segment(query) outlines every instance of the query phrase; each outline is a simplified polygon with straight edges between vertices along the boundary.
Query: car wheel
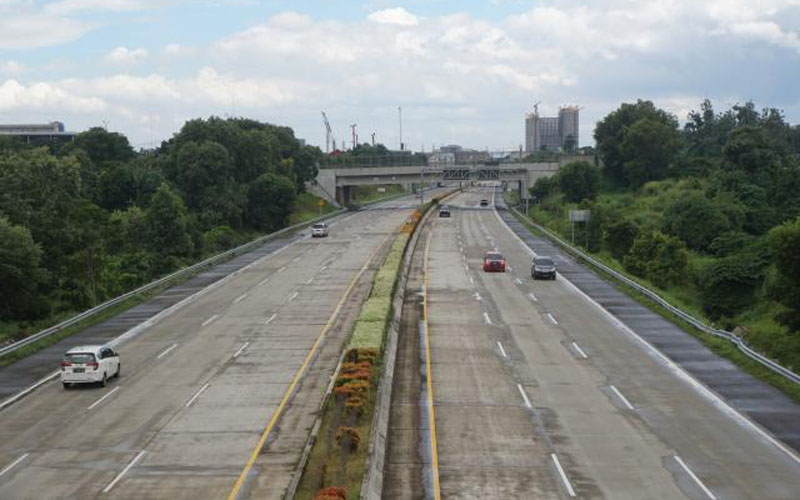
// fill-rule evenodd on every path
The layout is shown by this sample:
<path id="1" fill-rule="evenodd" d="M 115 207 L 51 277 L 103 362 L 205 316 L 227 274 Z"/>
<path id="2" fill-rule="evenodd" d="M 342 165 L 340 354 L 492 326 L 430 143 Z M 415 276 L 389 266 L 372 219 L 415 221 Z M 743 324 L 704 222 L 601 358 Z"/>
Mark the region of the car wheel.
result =
<path id="1" fill-rule="evenodd" d="M 118 364 L 118 367 L 115 376 L 115 378 L 119 378 L 121 373 L 121 364 Z"/>
<path id="2" fill-rule="evenodd" d="M 102 387 L 106 387 L 107 383 L 107 375 L 104 371 L 102 379 L 100 382 L 100 386 Z"/>

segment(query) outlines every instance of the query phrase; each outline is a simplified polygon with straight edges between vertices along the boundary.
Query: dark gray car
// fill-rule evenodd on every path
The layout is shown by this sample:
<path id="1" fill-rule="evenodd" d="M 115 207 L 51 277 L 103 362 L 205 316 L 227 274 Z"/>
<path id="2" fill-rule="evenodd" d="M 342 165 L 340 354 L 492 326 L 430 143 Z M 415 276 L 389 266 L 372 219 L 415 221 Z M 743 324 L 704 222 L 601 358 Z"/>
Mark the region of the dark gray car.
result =
<path id="1" fill-rule="evenodd" d="M 551 257 L 543 256 L 535 256 L 531 266 L 531 275 L 534 280 L 539 278 L 556 280 L 556 266 Z"/>

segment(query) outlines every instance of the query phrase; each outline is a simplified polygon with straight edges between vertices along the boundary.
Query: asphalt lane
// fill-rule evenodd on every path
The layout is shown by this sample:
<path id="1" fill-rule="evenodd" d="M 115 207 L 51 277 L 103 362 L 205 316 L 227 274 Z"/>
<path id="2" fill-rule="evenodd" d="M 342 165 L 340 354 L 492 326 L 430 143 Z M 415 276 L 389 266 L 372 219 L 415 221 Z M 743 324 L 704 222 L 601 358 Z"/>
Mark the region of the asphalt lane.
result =
<path id="1" fill-rule="evenodd" d="M 530 252 L 491 209 L 477 207 L 479 198 L 493 198 L 493 189 L 469 191 L 450 203 L 454 218 L 434 221 L 430 258 L 430 330 L 442 497 L 449 498 L 561 498 L 575 496 L 589 498 L 796 498 L 800 487 L 800 467 L 796 459 L 668 359 L 661 356 L 560 276 L 556 281 L 533 281 L 530 276 Z M 491 274 L 481 272 L 483 252 L 496 248 L 506 255 L 510 272 Z M 570 264 L 563 256 L 555 255 L 562 267 Z"/>
<path id="2" fill-rule="evenodd" d="M 411 197 L 388 203 L 388 210 L 367 210 L 339 217 L 328 238 L 299 240 L 253 262 L 234 276 L 120 346 L 122 377 L 103 389 L 90 387 L 65 390 L 53 382 L 0 413 L 0 498 L 68 498 L 108 496 L 119 498 L 218 498 L 227 496 L 299 368 L 340 302 L 342 306 L 311 364 L 242 488 L 241 497 L 280 498 L 292 477 L 325 388 L 335 366 L 347 330 L 369 288 L 372 264 L 355 284 L 348 300 L 341 299 L 360 271 L 417 206 Z"/>

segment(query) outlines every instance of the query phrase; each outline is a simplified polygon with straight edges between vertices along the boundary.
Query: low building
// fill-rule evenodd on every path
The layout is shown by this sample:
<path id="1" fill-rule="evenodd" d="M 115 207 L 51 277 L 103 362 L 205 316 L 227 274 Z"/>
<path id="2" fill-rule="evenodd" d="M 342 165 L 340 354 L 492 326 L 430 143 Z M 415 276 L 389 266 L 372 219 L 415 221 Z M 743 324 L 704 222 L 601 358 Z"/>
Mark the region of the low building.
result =
<path id="1" fill-rule="evenodd" d="M 73 140 L 77 133 L 66 131 L 63 122 L 54 121 L 46 124 L 0 124 L 0 137 L 14 137 L 19 139 L 26 144 L 45 144 L 53 142 L 68 142 Z"/>

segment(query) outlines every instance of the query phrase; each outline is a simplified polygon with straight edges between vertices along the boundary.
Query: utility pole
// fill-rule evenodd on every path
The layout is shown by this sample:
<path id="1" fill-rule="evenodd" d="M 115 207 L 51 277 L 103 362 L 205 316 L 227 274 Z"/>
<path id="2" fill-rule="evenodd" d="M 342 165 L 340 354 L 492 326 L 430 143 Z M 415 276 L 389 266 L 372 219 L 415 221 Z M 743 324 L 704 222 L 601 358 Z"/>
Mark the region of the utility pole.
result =
<path id="1" fill-rule="evenodd" d="M 354 151 L 356 147 L 357 137 L 356 132 L 357 124 L 351 124 L 350 127 L 351 127 L 352 139 L 352 148 Z"/>
<path id="2" fill-rule="evenodd" d="M 373 148 L 375 145 L 375 135 L 376 135 L 374 131 L 371 135 L 372 143 Z"/>
<path id="3" fill-rule="evenodd" d="M 402 108 L 398 106 L 399 126 L 399 133 L 400 147 L 400 151 L 403 151 L 404 149 L 403 139 L 402 134 Z"/>

